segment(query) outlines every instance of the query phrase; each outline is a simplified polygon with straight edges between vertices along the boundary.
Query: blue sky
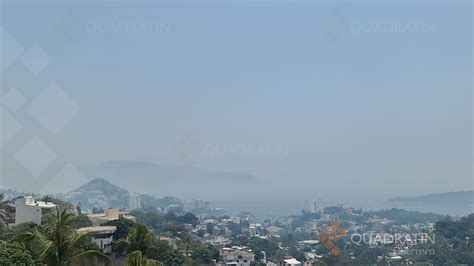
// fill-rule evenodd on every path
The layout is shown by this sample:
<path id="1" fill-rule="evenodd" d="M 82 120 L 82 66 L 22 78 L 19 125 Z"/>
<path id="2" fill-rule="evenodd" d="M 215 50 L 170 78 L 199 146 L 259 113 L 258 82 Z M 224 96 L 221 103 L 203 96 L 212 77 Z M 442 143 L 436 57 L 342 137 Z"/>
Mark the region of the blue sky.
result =
<path id="1" fill-rule="evenodd" d="M 192 152 L 193 165 L 207 169 L 251 173 L 282 188 L 295 181 L 307 185 L 304 191 L 323 186 L 329 191 L 341 188 L 341 184 L 353 184 L 342 189 L 349 195 L 359 195 L 361 190 L 370 195 L 410 195 L 472 188 L 471 126 L 472 120 L 472 5 L 470 1 L 407 2 L 322 2 L 300 1 L 227 2 L 135 3 L 128 2 L 72 3 L 46 2 L 41 3 L 4 1 L 2 5 L 2 26 L 26 48 L 38 43 L 54 61 L 38 76 L 26 75 L 21 65 L 12 65 L 3 76 L 2 94 L 13 86 L 29 99 L 34 99 L 53 80 L 80 106 L 80 111 L 59 134 L 49 135 L 34 125 L 29 126 L 31 135 L 41 135 L 62 160 L 78 164 L 93 164 L 111 160 L 143 160 L 165 165 L 179 164 L 172 147 L 186 134 L 194 136 L 200 143 Z M 264 149 L 259 153 L 235 151 L 249 146 Z M 271 154 L 272 148 L 282 146 L 286 148 L 282 154 Z M 15 161 L 5 156 L 4 165 L 15 166 Z M 208 154 L 212 147 L 221 149 L 220 154 Z"/>

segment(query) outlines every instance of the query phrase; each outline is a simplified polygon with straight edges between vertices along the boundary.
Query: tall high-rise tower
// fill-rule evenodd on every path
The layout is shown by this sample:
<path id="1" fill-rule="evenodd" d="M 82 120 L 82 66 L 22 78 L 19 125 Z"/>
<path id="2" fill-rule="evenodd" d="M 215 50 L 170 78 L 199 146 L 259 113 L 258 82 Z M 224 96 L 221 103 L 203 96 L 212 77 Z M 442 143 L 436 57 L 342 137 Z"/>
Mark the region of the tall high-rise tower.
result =
<path id="1" fill-rule="evenodd" d="M 141 208 L 141 204 L 140 195 L 136 193 L 130 193 L 129 196 L 129 208 L 130 210 L 137 209 Z"/>

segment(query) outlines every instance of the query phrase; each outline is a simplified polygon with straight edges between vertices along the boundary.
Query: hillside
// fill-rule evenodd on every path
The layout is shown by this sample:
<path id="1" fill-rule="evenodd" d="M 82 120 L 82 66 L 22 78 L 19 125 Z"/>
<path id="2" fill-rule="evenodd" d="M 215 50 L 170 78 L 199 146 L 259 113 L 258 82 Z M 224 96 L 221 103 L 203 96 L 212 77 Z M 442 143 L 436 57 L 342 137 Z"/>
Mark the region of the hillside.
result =
<path id="1" fill-rule="evenodd" d="M 87 183 L 61 196 L 61 198 L 65 200 L 76 204 L 81 202 L 81 206 L 84 208 L 103 207 L 101 208 L 113 207 L 124 208 L 128 207 L 128 191 L 118 186 L 114 185 L 107 181 L 103 179 L 93 179 Z"/>
<path id="2" fill-rule="evenodd" d="M 469 214 L 474 212 L 474 191 L 456 191 L 458 192 L 437 193 L 411 197 L 398 197 L 389 199 L 385 203 L 386 206 L 397 207 L 412 210 L 432 211 L 433 212 L 450 214 L 461 215 Z"/>
<path id="3" fill-rule="evenodd" d="M 395 203 L 408 204 L 414 204 L 435 205 L 441 205 L 445 206 L 452 205 L 458 206 L 460 205 L 471 204 L 474 200 L 474 191 L 459 191 L 457 192 L 452 192 L 431 194 L 413 197 L 399 197 L 390 199 L 389 202 Z"/>
<path id="4" fill-rule="evenodd" d="M 11 200 L 15 198 L 20 196 L 24 196 L 32 193 L 25 192 L 21 192 L 14 189 L 0 189 L 0 193 L 3 194 L 5 200 Z"/>
<path id="5" fill-rule="evenodd" d="M 81 206 L 85 209 L 91 209 L 95 207 L 106 208 L 110 207 L 121 208 L 128 208 L 129 191 L 111 183 L 104 179 L 97 178 L 92 180 L 73 190 L 67 193 L 58 195 L 59 198 L 75 204 L 81 203 Z M 181 205 L 181 202 L 176 198 L 168 196 L 163 198 L 157 198 L 153 196 L 144 194 L 139 194 L 142 207 L 154 208 L 159 207 L 166 207 L 173 204 Z"/>

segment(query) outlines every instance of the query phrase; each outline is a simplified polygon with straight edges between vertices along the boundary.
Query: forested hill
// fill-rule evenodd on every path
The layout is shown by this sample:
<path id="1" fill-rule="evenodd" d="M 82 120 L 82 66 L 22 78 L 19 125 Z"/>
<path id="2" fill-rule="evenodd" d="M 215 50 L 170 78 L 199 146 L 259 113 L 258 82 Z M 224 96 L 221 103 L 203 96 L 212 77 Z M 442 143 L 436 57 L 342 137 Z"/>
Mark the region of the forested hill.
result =
<path id="1" fill-rule="evenodd" d="M 453 205 L 460 206 L 458 205 L 472 204 L 474 201 L 474 191 L 459 191 L 455 192 L 451 192 L 431 194 L 413 197 L 399 197 L 390 199 L 389 202 L 398 203 L 420 204 L 431 205 L 441 205 L 446 206 Z"/>

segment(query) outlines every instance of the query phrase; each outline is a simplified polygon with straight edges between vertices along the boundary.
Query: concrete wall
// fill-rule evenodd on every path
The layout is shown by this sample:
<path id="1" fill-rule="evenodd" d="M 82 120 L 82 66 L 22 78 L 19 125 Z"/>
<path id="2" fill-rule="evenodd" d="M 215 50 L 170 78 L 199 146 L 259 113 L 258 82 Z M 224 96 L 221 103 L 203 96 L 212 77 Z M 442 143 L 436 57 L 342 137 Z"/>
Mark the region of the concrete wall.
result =
<path id="1" fill-rule="evenodd" d="M 41 224 L 42 212 L 42 211 L 41 207 L 28 205 L 25 203 L 30 200 L 27 198 L 18 198 L 15 203 L 16 207 L 15 222 L 16 225 L 21 223 L 28 222 L 33 222 L 37 224 Z"/>

